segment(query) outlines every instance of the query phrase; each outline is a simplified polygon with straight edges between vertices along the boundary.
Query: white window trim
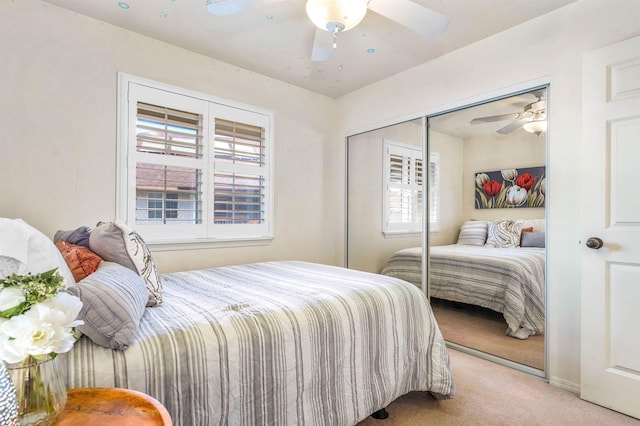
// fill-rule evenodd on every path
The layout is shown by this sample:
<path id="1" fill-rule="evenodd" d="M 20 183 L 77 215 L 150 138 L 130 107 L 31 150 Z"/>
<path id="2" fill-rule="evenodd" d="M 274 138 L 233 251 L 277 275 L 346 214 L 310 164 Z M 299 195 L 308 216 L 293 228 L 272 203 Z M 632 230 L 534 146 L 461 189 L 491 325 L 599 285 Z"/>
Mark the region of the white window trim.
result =
<path id="1" fill-rule="evenodd" d="M 432 151 L 429 155 L 429 163 L 426 169 L 427 182 L 429 186 L 429 209 L 427 217 L 429 221 L 429 233 L 435 233 L 440 231 L 440 154 Z M 437 175 L 434 183 L 431 178 L 431 164 L 435 164 Z M 434 221 L 431 220 L 432 209 L 435 209 L 435 215 L 436 217 Z"/>
<path id="2" fill-rule="evenodd" d="M 390 226 L 389 219 L 388 187 L 390 179 L 389 154 L 390 148 L 406 152 L 409 157 L 422 159 L 422 147 L 401 143 L 387 139 L 383 139 L 383 193 L 382 232 L 385 238 L 394 237 L 414 236 L 422 234 L 422 212 L 414 212 L 414 218 L 417 219 L 403 227 L 402 225 Z M 423 166 L 423 186 L 425 177 L 424 161 L 422 161 Z M 422 203 L 424 206 L 424 192 L 422 189 Z"/>
<path id="3" fill-rule="evenodd" d="M 135 144 L 129 142 L 136 139 L 135 126 L 129 126 L 130 120 L 136 120 L 135 105 L 132 109 L 129 100 L 129 92 L 132 85 L 156 89 L 201 100 L 216 105 L 233 108 L 265 116 L 268 142 L 265 153 L 267 173 L 267 190 L 265 196 L 267 207 L 265 214 L 265 231 L 261 235 L 235 236 L 225 232 L 224 236 L 207 237 L 199 238 L 179 236 L 170 236 L 166 238 L 144 238 L 151 248 L 157 250 L 170 250 L 266 245 L 274 238 L 273 228 L 274 224 L 274 139 L 274 113 L 270 111 L 166 84 L 118 72 L 117 149 L 116 195 L 116 217 L 122 220 L 132 228 L 136 227 L 132 206 L 135 206 L 135 190 L 132 191 L 130 186 L 131 172 L 135 178 L 135 165 L 136 161 Z M 203 132 L 213 132 L 212 124 L 205 122 Z M 143 231 L 138 230 L 143 235 Z"/>

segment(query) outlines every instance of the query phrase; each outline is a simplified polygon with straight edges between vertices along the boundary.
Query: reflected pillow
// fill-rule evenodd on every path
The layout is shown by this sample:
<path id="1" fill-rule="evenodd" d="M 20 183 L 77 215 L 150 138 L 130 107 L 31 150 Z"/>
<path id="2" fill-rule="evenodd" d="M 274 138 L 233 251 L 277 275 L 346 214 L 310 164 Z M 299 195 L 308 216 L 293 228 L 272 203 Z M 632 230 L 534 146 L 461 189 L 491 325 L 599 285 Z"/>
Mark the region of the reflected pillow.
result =
<path id="1" fill-rule="evenodd" d="M 488 224 L 486 221 L 482 221 L 468 220 L 462 225 L 458 239 L 457 244 L 480 246 L 482 246 L 486 243 L 487 235 Z"/>
<path id="2" fill-rule="evenodd" d="M 545 248 L 545 232 L 528 232 L 522 234 L 521 245 L 523 247 L 536 247 Z"/>
<path id="3" fill-rule="evenodd" d="M 528 227 L 524 228 L 524 226 L 521 230 L 521 243 L 522 241 L 522 234 L 529 232 L 533 232 L 533 227 Z"/>
<path id="4" fill-rule="evenodd" d="M 495 221 L 489 222 L 487 240 L 485 246 L 499 248 L 507 248 L 520 246 L 522 223 L 514 220 L 499 220 Z"/>

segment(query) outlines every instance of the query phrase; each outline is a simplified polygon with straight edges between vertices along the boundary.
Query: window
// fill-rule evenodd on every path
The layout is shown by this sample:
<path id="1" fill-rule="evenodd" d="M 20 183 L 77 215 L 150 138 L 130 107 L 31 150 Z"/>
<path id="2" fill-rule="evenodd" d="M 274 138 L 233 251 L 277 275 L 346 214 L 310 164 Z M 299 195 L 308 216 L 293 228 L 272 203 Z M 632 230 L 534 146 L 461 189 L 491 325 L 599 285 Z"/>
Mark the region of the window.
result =
<path id="1" fill-rule="evenodd" d="M 435 232 L 439 231 L 439 224 L 440 184 L 439 180 L 440 174 L 440 154 L 431 152 L 429 158 L 428 180 L 429 188 L 429 228 L 430 232 Z"/>
<path id="2" fill-rule="evenodd" d="M 272 114 L 169 86 L 121 74 L 119 82 L 118 216 L 137 229 L 149 242 L 163 242 L 264 239 L 272 237 L 271 140 Z"/>
<path id="3" fill-rule="evenodd" d="M 384 140 L 384 168 L 383 172 L 384 180 L 384 209 L 383 230 L 384 234 L 399 233 L 416 233 L 421 232 L 422 216 L 422 194 L 423 172 L 422 149 L 414 146 L 401 144 L 393 141 Z"/>
<path id="4" fill-rule="evenodd" d="M 144 214 L 145 209 L 147 213 L 146 218 L 149 222 L 154 221 L 157 223 L 166 223 L 167 220 L 178 219 L 178 197 L 179 197 L 178 193 L 147 192 L 146 199 L 143 194 L 137 196 L 137 200 L 147 200 L 147 208 L 142 207 L 136 208 L 136 213 L 137 221 L 142 221 L 145 219 Z"/>

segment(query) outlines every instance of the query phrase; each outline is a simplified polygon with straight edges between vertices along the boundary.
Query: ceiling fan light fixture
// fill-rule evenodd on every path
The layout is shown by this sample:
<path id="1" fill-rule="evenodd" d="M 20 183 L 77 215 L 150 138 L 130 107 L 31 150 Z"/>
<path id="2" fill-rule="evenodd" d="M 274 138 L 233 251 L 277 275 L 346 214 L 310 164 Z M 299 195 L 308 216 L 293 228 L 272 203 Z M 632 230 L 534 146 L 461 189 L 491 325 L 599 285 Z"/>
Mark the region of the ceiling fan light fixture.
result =
<path id="1" fill-rule="evenodd" d="M 545 120 L 535 120 L 533 121 L 527 122 L 522 125 L 523 129 L 528 132 L 533 134 L 540 135 L 539 134 L 547 131 L 547 121 Z"/>
<path id="2" fill-rule="evenodd" d="M 306 6 L 306 11 L 310 20 L 319 28 L 334 34 L 351 29 L 358 25 L 363 19 L 367 11 L 367 0 L 308 0 Z"/>

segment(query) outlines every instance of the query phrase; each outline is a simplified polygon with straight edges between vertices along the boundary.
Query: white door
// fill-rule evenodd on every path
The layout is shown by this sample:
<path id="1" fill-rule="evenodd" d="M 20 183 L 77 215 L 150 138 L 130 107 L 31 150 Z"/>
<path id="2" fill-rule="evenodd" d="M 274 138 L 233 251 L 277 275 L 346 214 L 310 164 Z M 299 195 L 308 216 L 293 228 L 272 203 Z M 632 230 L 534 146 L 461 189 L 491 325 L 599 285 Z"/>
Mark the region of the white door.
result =
<path id="1" fill-rule="evenodd" d="M 640 181 L 637 177 L 640 171 L 640 36 L 620 43 L 585 54 L 583 62 L 582 161 L 582 226 L 581 355 L 581 397 L 585 399 L 640 419 Z M 601 238 L 604 245 L 597 249 L 598 241 L 589 237 Z"/>

